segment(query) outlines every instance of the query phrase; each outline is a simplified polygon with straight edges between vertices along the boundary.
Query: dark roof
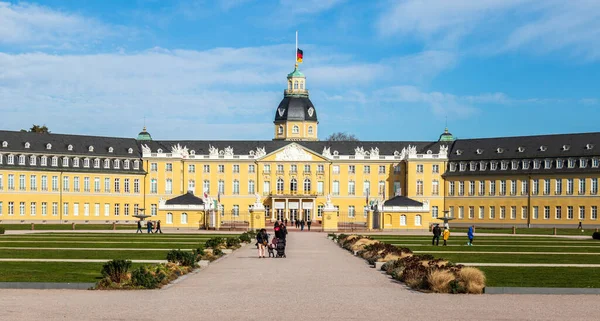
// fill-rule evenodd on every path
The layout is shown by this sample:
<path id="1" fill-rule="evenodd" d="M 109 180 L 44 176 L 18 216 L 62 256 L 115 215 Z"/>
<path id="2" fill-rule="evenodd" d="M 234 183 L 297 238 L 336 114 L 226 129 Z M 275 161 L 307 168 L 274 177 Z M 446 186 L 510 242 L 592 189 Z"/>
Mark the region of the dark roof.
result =
<path id="1" fill-rule="evenodd" d="M 92 158 L 99 156 L 122 157 L 140 158 L 141 154 L 135 139 L 125 138 L 58 134 L 50 133 L 40 133 L 13 131 L 0 131 L 0 153 L 10 152 L 17 153 L 36 153 L 59 154 L 80 155 Z M 2 147 L 2 143 L 6 141 L 8 144 L 7 148 Z M 29 149 L 24 147 L 27 141 L 30 145 Z M 94 152 L 89 151 L 90 146 L 94 146 Z M 69 145 L 73 147 L 72 151 L 67 150 Z M 109 147 L 113 147 L 113 152 L 109 153 Z M 47 149 L 47 144 L 51 144 L 51 149 Z M 128 153 L 129 148 L 132 148 L 132 154 Z"/>
<path id="2" fill-rule="evenodd" d="M 275 113 L 275 122 L 290 120 L 297 120 L 302 121 L 306 120 L 311 121 L 317 121 L 317 115 L 316 110 L 313 104 L 308 97 L 301 97 L 287 96 L 282 99 Z M 309 110 L 312 106 L 312 116 Z"/>
<path id="3" fill-rule="evenodd" d="M 420 202 L 409 198 L 404 196 L 396 196 L 390 199 L 389 199 L 384 202 L 384 206 L 421 206 L 424 204 Z"/>
<path id="4" fill-rule="evenodd" d="M 188 192 L 188 193 L 182 195 L 166 201 L 165 204 L 168 205 L 203 205 L 204 203 L 202 199 L 198 197 L 195 196 L 192 192 Z"/>
<path id="5" fill-rule="evenodd" d="M 379 148 L 379 155 L 393 155 L 395 151 L 400 152 L 409 145 L 416 146 L 417 152 L 421 153 L 425 153 L 430 150 L 435 154 L 439 152 L 440 145 L 448 145 L 440 142 L 410 142 L 400 141 L 396 142 L 388 141 L 383 141 L 379 142 L 373 141 L 289 141 L 274 140 L 262 141 L 204 141 L 182 140 L 156 141 L 138 142 L 148 146 L 152 152 L 156 152 L 160 148 L 166 153 L 170 153 L 172 146 L 179 144 L 183 147 L 187 147 L 190 151 L 194 150 L 196 154 L 201 154 L 205 155 L 209 154 L 210 145 L 221 150 L 231 146 L 235 155 L 245 155 L 257 148 L 264 148 L 267 154 L 271 153 L 292 143 L 298 144 L 321 155 L 325 147 L 330 148 L 330 152 L 338 151 L 339 155 L 355 155 L 355 148 L 362 147 L 365 151 L 369 151 L 373 148 Z"/>
<path id="6" fill-rule="evenodd" d="M 474 139 L 464 139 L 456 140 L 452 146 L 449 156 L 449 161 L 458 161 L 506 159 L 552 158 L 594 156 L 600 155 L 600 132 L 594 133 L 563 134 L 530 136 L 509 137 Z"/>

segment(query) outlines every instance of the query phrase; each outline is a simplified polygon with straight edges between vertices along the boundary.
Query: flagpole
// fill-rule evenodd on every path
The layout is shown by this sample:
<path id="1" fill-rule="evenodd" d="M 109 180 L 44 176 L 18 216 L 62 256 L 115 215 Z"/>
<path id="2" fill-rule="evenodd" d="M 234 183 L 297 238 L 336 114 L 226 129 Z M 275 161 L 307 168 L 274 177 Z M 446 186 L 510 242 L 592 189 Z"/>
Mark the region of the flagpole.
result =
<path id="1" fill-rule="evenodd" d="M 297 60 L 298 44 L 298 31 L 296 31 L 296 44 L 295 49 L 296 49 L 294 54 L 295 60 L 295 64 L 297 67 Z"/>

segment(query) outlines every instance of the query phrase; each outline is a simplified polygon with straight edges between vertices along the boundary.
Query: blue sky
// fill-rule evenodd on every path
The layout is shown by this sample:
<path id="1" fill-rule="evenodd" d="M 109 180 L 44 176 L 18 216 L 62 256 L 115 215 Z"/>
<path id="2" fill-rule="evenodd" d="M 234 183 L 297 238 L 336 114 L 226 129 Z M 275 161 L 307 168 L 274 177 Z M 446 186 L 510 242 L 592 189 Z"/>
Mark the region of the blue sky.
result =
<path id="1" fill-rule="evenodd" d="M 293 71 L 296 29 L 305 56 L 301 69 L 307 77 L 307 85 L 319 116 L 319 134 L 322 139 L 332 132 L 342 131 L 356 134 L 362 140 L 436 140 L 447 120 L 451 132 L 461 138 L 598 131 L 600 115 L 600 1 L 588 0 L 408 0 L 384 1 L 338 0 L 199 0 L 182 1 L 136 0 L 100 0 L 19 2 L 0 0 L 0 129 L 18 130 L 36 124 L 46 124 L 53 132 L 62 133 L 135 137 L 145 122 L 154 139 L 272 139 L 274 111 L 282 97 L 287 72 Z"/>

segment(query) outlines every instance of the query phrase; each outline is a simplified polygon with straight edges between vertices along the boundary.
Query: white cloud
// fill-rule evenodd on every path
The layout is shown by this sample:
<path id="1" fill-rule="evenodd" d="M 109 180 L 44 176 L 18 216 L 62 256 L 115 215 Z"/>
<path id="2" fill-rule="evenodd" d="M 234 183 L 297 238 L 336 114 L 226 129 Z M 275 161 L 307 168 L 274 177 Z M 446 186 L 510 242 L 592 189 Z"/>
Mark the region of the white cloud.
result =
<path id="1" fill-rule="evenodd" d="M 283 10 L 295 14 L 314 14 L 329 10 L 338 5 L 344 2 L 346 0 L 279 0 Z"/>
<path id="2" fill-rule="evenodd" d="M 111 36 L 116 36 L 122 32 L 124 28 L 110 27 L 94 19 L 75 14 L 68 13 L 33 4 L 23 3 L 13 4 L 5 2 L 0 2 L 0 44 L 24 46 L 30 46 L 41 48 L 75 49 L 80 50 L 82 46 L 87 46 L 95 41 Z"/>
<path id="3" fill-rule="evenodd" d="M 429 46 L 440 48 L 461 46 L 464 51 L 467 46 L 472 50 L 495 54 L 508 51 L 525 49 L 534 53 L 546 53 L 564 50 L 570 55 L 590 60 L 600 59 L 600 44 L 597 40 L 600 35 L 600 1 L 592 0 L 547 0 L 543 1 L 527 0 L 455 0 L 451 1 L 441 0 L 406 0 L 390 2 L 377 22 L 377 27 L 381 35 L 389 36 L 398 34 L 404 36 L 414 36 L 426 42 Z"/>

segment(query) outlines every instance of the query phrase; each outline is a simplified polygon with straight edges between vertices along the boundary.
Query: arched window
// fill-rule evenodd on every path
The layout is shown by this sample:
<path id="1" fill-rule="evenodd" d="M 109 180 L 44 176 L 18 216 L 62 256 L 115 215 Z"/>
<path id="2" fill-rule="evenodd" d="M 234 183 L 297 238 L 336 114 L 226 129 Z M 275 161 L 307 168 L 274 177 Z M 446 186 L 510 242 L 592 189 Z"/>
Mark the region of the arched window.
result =
<path id="1" fill-rule="evenodd" d="M 278 130 L 278 134 L 283 134 L 284 130 L 284 129 L 283 125 L 279 125 Z"/>
<path id="2" fill-rule="evenodd" d="M 294 81 L 294 89 L 298 89 L 298 81 Z"/>
<path id="3" fill-rule="evenodd" d="M 304 181 L 304 191 L 305 193 L 309 193 L 311 190 L 311 180 L 307 178 Z"/>
<path id="4" fill-rule="evenodd" d="M 288 83 L 288 89 L 291 90 L 292 90 L 292 83 L 290 80 Z"/>
<path id="5" fill-rule="evenodd" d="M 187 213 L 182 213 L 181 216 L 181 224 L 187 224 L 188 222 L 188 217 Z"/>
<path id="6" fill-rule="evenodd" d="M 278 193 L 279 193 L 283 192 L 284 188 L 284 182 L 282 178 L 278 178 L 277 181 L 276 188 Z"/>
<path id="7" fill-rule="evenodd" d="M 171 213 L 167 213 L 166 218 L 166 223 L 168 224 L 172 224 L 173 222 L 173 214 Z"/>
<path id="8" fill-rule="evenodd" d="M 294 124 L 292 132 L 295 134 L 298 134 L 299 132 L 299 126 L 295 125 Z"/>
<path id="9" fill-rule="evenodd" d="M 406 226 L 406 215 L 401 215 L 400 218 L 400 225 L 402 226 Z"/>
<path id="10" fill-rule="evenodd" d="M 313 135 L 313 128 L 314 127 L 310 126 L 308 128 L 308 133 L 309 135 Z"/>
<path id="11" fill-rule="evenodd" d="M 421 215 L 416 215 L 415 218 L 415 225 L 417 226 L 421 226 Z"/>
<path id="12" fill-rule="evenodd" d="M 290 188 L 291 192 L 296 192 L 297 190 L 297 180 L 294 178 L 293 178 L 290 183 Z"/>
<path id="13" fill-rule="evenodd" d="M 301 81 L 300 84 L 300 89 L 304 89 L 304 82 Z"/>

